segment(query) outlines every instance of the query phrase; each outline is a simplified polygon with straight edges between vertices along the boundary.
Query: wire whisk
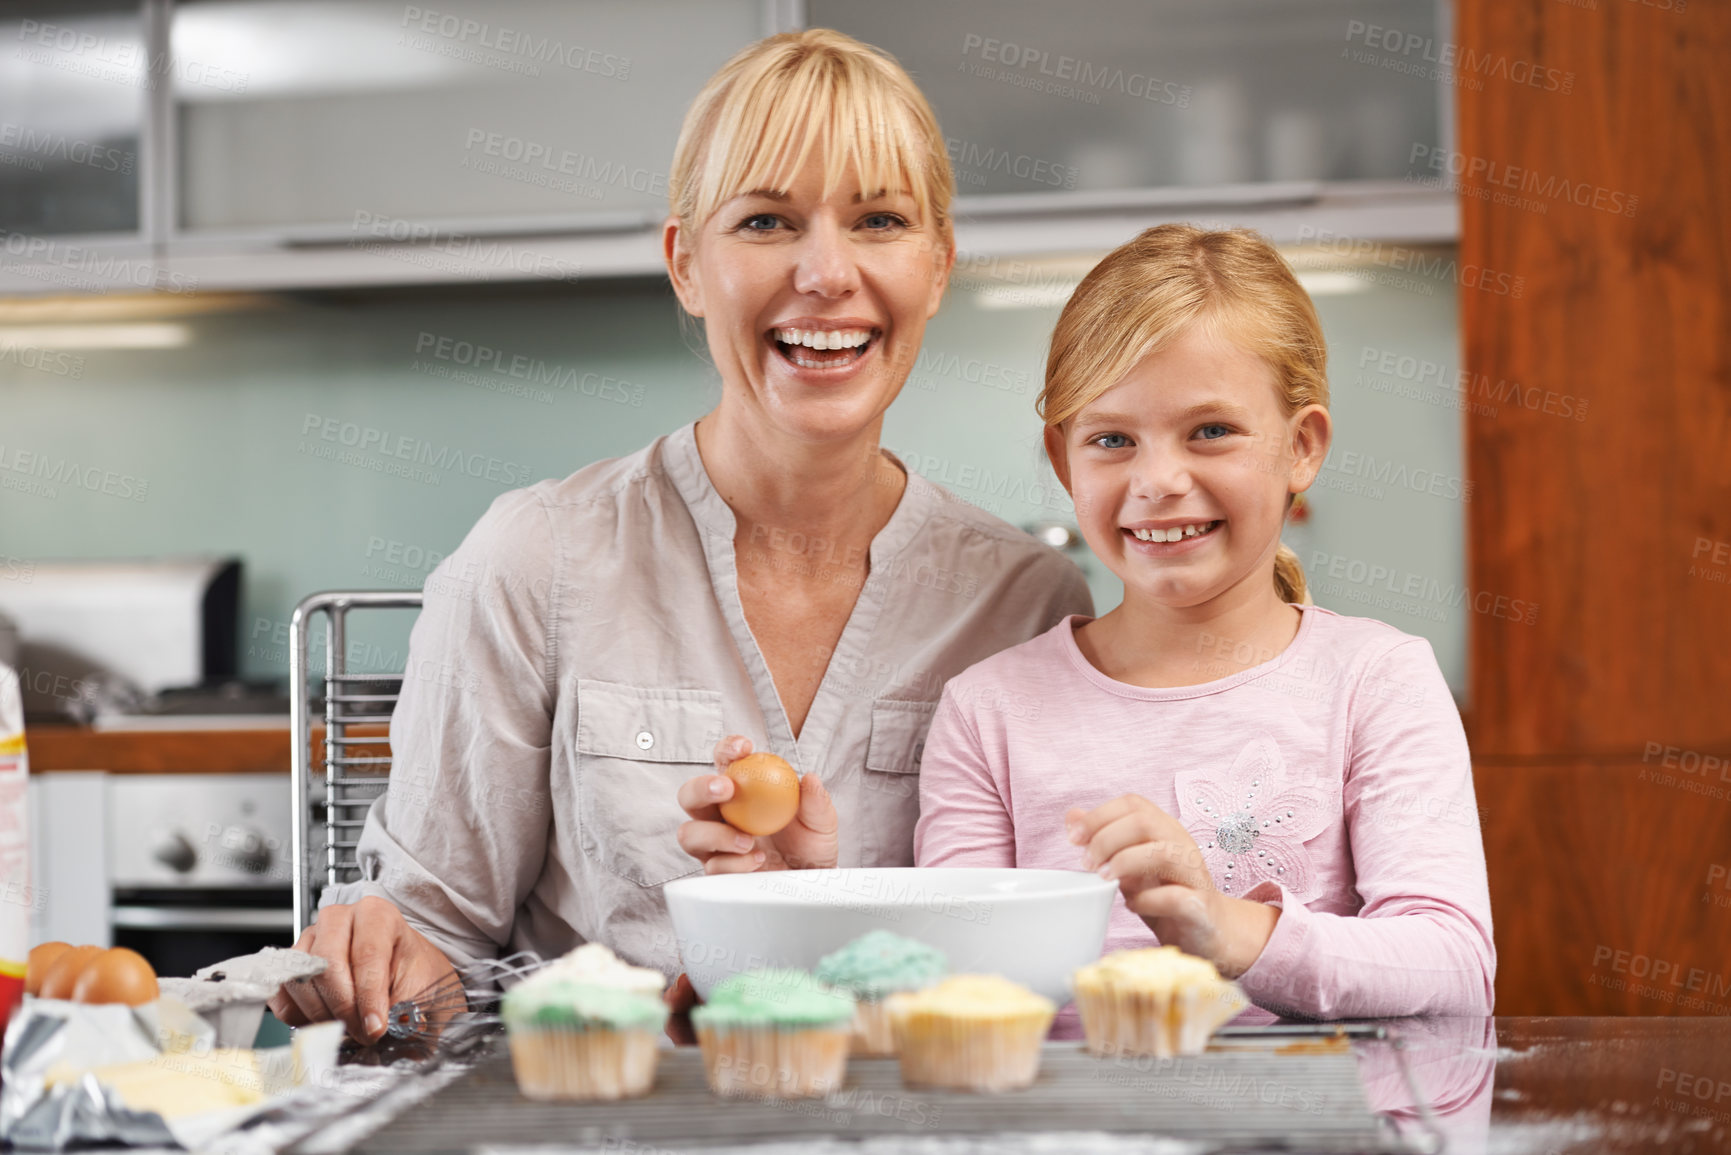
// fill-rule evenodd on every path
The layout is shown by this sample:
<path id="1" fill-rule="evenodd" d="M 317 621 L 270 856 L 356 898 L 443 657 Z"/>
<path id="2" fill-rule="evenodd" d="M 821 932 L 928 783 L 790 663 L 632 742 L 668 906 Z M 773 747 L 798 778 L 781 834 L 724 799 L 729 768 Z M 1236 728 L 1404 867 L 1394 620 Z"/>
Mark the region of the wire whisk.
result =
<path id="1" fill-rule="evenodd" d="M 508 978 L 520 980 L 548 965 L 537 953 L 525 950 L 498 960 L 485 960 L 467 967 L 418 992 L 397 1000 L 389 1008 L 385 1033 L 374 1045 L 353 1047 L 353 1061 L 387 1064 L 402 1059 L 420 1060 L 438 1054 L 449 1056 L 468 1049 L 499 1026 L 500 982 Z"/>

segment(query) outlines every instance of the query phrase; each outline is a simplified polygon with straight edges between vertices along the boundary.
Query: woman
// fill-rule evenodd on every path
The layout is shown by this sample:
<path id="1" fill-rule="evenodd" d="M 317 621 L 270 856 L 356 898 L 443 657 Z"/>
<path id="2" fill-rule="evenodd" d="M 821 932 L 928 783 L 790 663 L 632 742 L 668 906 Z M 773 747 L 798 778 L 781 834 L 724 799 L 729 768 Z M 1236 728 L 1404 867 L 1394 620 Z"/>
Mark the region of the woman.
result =
<path id="1" fill-rule="evenodd" d="M 954 185 L 939 129 L 923 96 L 893 61 L 840 33 L 816 30 L 767 38 L 726 63 L 694 101 L 675 151 L 663 254 L 681 305 L 702 320 L 723 393 L 713 413 L 631 455 L 502 496 L 428 581 L 411 644 L 408 678 L 391 726 L 395 760 L 389 792 L 371 811 L 359 844 L 364 881 L 328 892 L 317 922 L 296 945 L 330 960 L 322 979 L 288 988 L 271 1006 L 288 1023 L 340 1017 L 358 1039 L 377 1039 L 390 1002 L 428 989 L 459 965 L 528 948 L 550 958 L 586 941 L 602 941 L 631 962 L 675 973 L 680 961 L 659 888 L 705 864 L 712 872 L 802 865 L 911 865 L 922 739 L 945 679 L 1092 606 L 1080 571 L 1056 553 L 908 471 L 878 446 L 883 414 L 904 385 L 955 258 L 948 208 Z M 727 785 L 707 769 L 751 745 L 783 755 L 803 776 L 800 813 L 788 832 L 756 843 L 718 820 Z"/>

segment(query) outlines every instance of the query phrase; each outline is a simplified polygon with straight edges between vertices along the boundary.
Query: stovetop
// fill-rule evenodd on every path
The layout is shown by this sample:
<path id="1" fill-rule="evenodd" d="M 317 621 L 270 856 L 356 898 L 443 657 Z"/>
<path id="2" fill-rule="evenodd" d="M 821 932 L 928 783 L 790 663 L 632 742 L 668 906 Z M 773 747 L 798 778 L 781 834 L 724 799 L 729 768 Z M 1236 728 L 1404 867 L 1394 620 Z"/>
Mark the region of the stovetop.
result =
<path id="1" fill-rule="evenodd" d="M 148 699 L 105 704 L 90 720 L 92 728 L 103 731 L 198 729 L 285 729 L 289 723 L 289 698 L 278 682 L 227 681 L 219 683 L 166 690 Z"/>

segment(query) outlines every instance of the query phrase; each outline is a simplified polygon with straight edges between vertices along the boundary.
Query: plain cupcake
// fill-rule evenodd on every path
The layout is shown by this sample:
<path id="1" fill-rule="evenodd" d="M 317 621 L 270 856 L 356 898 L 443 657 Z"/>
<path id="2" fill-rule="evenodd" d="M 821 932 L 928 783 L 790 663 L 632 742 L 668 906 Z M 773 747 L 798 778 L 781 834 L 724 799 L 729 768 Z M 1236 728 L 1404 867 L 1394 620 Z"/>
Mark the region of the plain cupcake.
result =
<path id="1" fill-rule="evenodd" d="M 844 1076 L 856 1003 L 850 994 L 824 985 L 805 971 L 770 969 L 732 975 L 713 988 L 707 1001 L 692 1011 L 691 1020 L 701 1048 L 710 1088 L 720 1096 L 815 1097 L 839 1088 Z"/>
<path id="2" fill-rule="evenodd" d="M 669 1012 L 660 994 L 666 982 L 659 972 L 627 965 L 600 944 L 588 944 L 548 965 L 505 994 L 500 1012 L 507 1030 L 514 1073 L 524 1096 L 537 1099 L 617 1099 L 645 1094 L 652 1086 L 659 1056 L 659 1039 Z"/>
<path id="3" fill-rule="evenodd" d="M 1073 985 L 1088 1050 L 1101 1055 L 1150 1055 L 1162 1057 L 1196 1054 L 1205 1049 L 1212 1032 L 1250 1004 L 1238 987 L 1222 978 L 1212 963 L 1169 946 L 1116 951 L 1074 973 Z"/>
<path id="4" fill-rule="evenodd" d="M 894 1034 L 885 1001 L 890 995 L 926 989 L 940 980 L 947 971 L 947 960 L 941 951 L 922 943 L 879 929 L 867 933 L 821 959 L 814 972 L 820 981 L 854 995 L 856 1006 L 852 1044 L 855 1055 L 884 1056 L 895 1054 Z"/>
<path id="5" fill-rule="evenodd" d="M 997 1093 L 1027 1087 L 1037 1076 L 1042 1044 L 1056 1012 L 1056 1004 L 1018 984 L 996 975 L 957 975 L 923 991 L 893 995 L 886 1000 L 905 1084 Z"/>

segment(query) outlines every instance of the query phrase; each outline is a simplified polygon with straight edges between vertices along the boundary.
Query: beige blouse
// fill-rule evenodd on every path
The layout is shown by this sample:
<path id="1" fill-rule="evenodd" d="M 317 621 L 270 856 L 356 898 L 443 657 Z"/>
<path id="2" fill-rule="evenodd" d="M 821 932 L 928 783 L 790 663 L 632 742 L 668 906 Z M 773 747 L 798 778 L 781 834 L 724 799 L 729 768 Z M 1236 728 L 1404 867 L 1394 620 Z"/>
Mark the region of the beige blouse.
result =
<path id="1" fill-rule="evenodd" d="M 1026 534 L 911 472 L 898 508 L 871 544 L 869 574 L 796 741 L 743 611 L 737 588 L 734 515 L 711 484 L 689 425 L 634 454 L 502 495 L 428 580 L 390 737 L 395 757 L 388 792 L 370 809 L 358 852 L 365 880 L 327 890 L 323 904 L 382 895 L 458 964 L 530 948 L 548 958 L 588 941 L 603 942 L 631 962 L 674 973 L 681 968 L 660 887 L 701 869 L 676 843 L 678 784 L 711 768 L 711 749 L 724 733 L 739 733 L 823 780 L 840 811 L 841 866 L 912 866 L 923 739 L 944 682 L 976 661 L 1040 634 L 1069 614 L 1093 611 L 1087 586 L 1077 566 Z M 836 567 L 822 545 L 786 538 L 762 543 L 798 566 Z"/>

